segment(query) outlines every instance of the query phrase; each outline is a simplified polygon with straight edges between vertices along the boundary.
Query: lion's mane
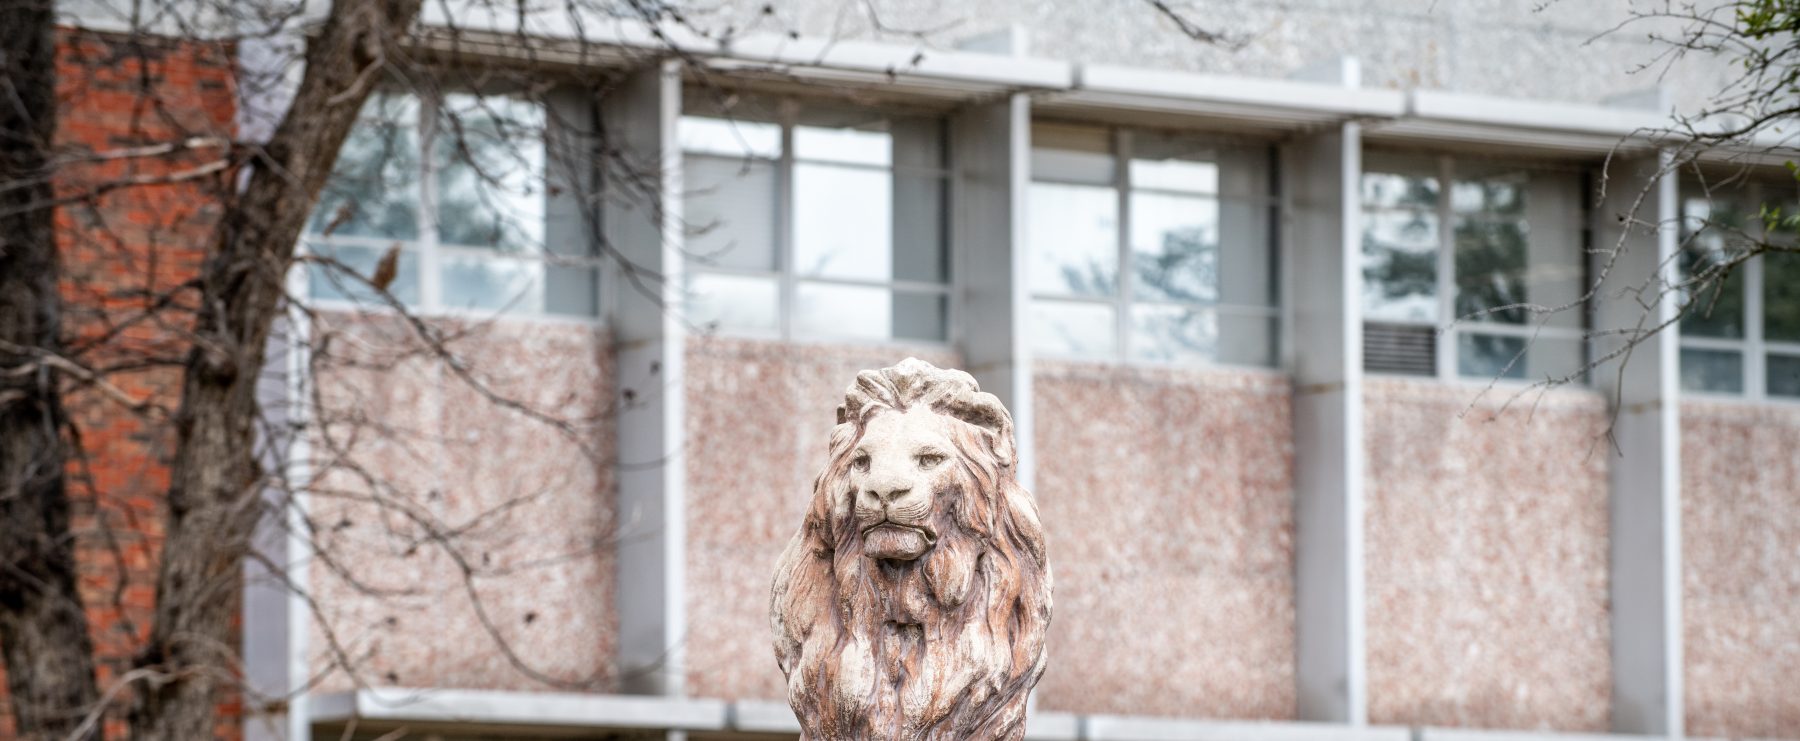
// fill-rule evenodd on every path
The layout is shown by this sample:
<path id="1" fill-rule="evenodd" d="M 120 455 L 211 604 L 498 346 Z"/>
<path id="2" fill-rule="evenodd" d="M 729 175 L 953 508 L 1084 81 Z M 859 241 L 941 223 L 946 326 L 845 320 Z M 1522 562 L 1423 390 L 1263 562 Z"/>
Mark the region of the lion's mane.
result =
<path id="1" fill-rule="evenodd" d="M 804 727 L 803 740 L 1022 739 L 1027 696 L 1045 668 L 1045 637 L 1051 614 L 1051 572 L 1035 502 L 1017 482 L 1011 417 L 995 396 L 981 392 L 970 375 L 910 358 L 891 368 L 862 372 L 848 390 L 804 521 L 782 556 L 774 581 L 771 614 L 778 663 L 788 681 L 789 701 Z M 878 414 L 904 411 L 920 404 L 950 418 L 958 468 L 954 490 L 936 497 L 931 521 L 940 541 L 917 561 L 895 564 L 866 557 L 854 518 L 848 465 L 869 421 Z"/>

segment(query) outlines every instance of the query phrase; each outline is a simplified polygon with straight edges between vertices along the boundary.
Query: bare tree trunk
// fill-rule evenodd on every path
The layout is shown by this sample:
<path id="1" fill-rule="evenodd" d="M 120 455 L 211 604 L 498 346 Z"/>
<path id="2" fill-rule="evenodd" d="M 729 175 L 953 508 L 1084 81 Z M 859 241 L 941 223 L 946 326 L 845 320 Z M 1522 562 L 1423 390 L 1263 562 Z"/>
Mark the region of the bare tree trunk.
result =
<path id="1" fill-rule="evenodd" d="M 0 182 L 8 186 L 0 192 L 0 641 L 17 730 L 25 738 L 63 739 L 75 731 L 98 697 L 86 616 L 78 591 L 65 473 L 64 417 L 57 374 L 47 360 L 60 354 L 59 274 L 48 154 L 56 128 L 55 46 L 52 0 L 0 0 Z"/>
<path id="2" fill-rule="evenodd" d="M 176 420 L 178 443 L 168 498 L 170 514 L 159 572 L 155 614 L 149 643 L 137 664 L 160 675 L 139 693 L 130 718 L 134 738 L 182 740 L 210 737 L 214 720 L 217 687 L 235 657 L 230 630 L 242 559 L 263 509 L 259 489 L 263 481 L 254 449 L 259 408 L 255 391 L 273 321 L 281 310 L 285 281 L 302 228 L 360 108 L 389 65 L 399 62 L 399 43 L 417 15 L 422 0 L 339 1 L 307 48 L 305 73 L 290 108 L 267 145 L 247 163 L 252 171 L 244 188 L 228 203 L 216 232 L 203 275 L 195 345 L 186 363 L 182 402 Z"/>

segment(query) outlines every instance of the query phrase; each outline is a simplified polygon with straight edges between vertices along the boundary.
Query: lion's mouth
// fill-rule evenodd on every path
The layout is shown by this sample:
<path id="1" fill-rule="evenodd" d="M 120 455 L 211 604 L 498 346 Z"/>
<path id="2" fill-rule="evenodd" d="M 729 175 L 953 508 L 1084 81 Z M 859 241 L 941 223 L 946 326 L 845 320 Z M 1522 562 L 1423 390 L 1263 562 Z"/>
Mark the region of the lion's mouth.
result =
<path id="1" fill-rule="evenodd" d="M 923 528 L 885 521 L 863 531 L 864 553 L 871 558 L 886 560 L 911 561 L 920 557 L 934 545 L 936 539 Z"/>

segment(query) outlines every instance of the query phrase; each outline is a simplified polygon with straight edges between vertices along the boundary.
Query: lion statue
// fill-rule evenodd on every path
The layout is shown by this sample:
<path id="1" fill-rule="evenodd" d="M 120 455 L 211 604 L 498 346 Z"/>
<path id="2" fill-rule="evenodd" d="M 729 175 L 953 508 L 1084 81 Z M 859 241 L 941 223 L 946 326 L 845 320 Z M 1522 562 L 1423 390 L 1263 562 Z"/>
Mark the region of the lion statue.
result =
<path id="1" fill-rule="evenodd" d="M 788 683 L 789 700 L 803 727 L 802 741 L 1023 739 L 1027 697 L 1045 668 L 1045 638 L 1051 615 L 1051 571 L 1035 502 L 1016 481 L 1012 417 L 995 396 L 981 392 L 971 375 L 910 358 L 891 368 L 861 372 L 847 391 L 806 516 L 781 558 L 773 585 L 771 615 L 776 656 Z"/>

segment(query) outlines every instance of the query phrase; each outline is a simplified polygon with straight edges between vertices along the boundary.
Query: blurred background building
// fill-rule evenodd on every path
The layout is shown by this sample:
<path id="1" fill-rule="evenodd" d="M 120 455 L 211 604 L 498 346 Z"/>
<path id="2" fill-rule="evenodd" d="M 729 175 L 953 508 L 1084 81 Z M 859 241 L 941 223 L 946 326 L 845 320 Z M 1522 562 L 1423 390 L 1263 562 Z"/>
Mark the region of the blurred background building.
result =
<path id="1" fill-rule="evenodd" d="M 609 737 L 776 738 L 796 733 L 770 646 L 767 599 L 774 561 L 801 520 L 843 390 L 857 372 L 914 356 L 968 370 L 1008 404 L 1018 424 L 1022 475 L 1041 506 L 1057 581 L 1050 667 L 1036 693 L 1032 739 L 1472 738 L 1461 731 L 1508 730 L 1518 740 L 1572 733 L 1800 739 L 1800 260 L 1755 259 L 1739 271 L 1711 310 L 1638 347 L 1626 369 L 1581 370 L 1609 349 L 1587 333 L 1644 316 L 1621 278 L 1595 301 L 1581 301 L 1611 245 L 1632 244 L 1616 270 L 1631 281 L 1715 256 L 1723 236 L 1673 227 L 1799 201 L 1794 179 L 1772 161 L 1714 188 L 1704 168 L 1656 179 L 1657 148 L 1634 136 L 1704 102 L 1732 73 L 1720 58 L 1634 72 L 1661 50 L 1637 32 L 1606 33 L 1627 17 L 1620 3 L 1387 0 L 1182 3 L 1175 15 L 1236 36 L 1225 44 L 1196 40 L 1153 3 L 901 0 L 870 8 L 809 1 L 722 4 L 695 22 L 739 29 L 734 42 L 670 55 L 639 29 L 596 30 L 619 54 L 573 61 L 495 44 L 495 63 L 608 66 L 619 83 L 602 97 L 569 90 L 538 98 L 444 93 L 475 126 L 547 120 L 602 130 L 671 196 L 653 207 L 620 197 L 594 219 L 566 192 L 480 189 L 471 171 L 527 180 L 595 166 L 548 141 L 521 157 L 436 151 L 412 91 L 375 97 L 318 209 L 307 249 L 365 269 L 401 243 L 392 293 L 422 313 L 474 328 L 463 346 L 496 361 L 495 385 L 550 407 L 593 411 L 604 466 L 429 371 L 341 369 L 270 390 L 269 403 L 369 414 L 419 435 L 378 442 L 377 465 L 432 492 L 431 510 L 452 520 L 530 492 L 492 520 L 491 556 L 517 566 L 514 577 L 477 582 L 336 498 L 306 515 L 333 547 L 329 560 L 291 552 L 312 602 L 252 583 L 245 594 L 244 649 L 250 678 L 291 701 L 246 711 L 242 733 L 259 738 L 375 738 L 399 729 L 447 738 Z M 317 269 L 294 278 L 322 325 L 371 342 L 396 328 L 355 286 Z M 222 119 L 236 106 L 229 69 L 256 60 L 186 55 L 172 43 L 156 83 Z M 65 83 L 106 91 L 108 21 L 69 18 Z M 63 114 L 70 135 L 103 138 L 122 117 L 97 93 Z M 1527 384 L 1570 374 L 1575 382 L 1541 393 Z M 1670 228 L 1623 230 L 1626 212 Z M 1571 306 L 1545 317 L 1506 306 Z M 155 472 L 152 454 L 120 471 Z"/>

